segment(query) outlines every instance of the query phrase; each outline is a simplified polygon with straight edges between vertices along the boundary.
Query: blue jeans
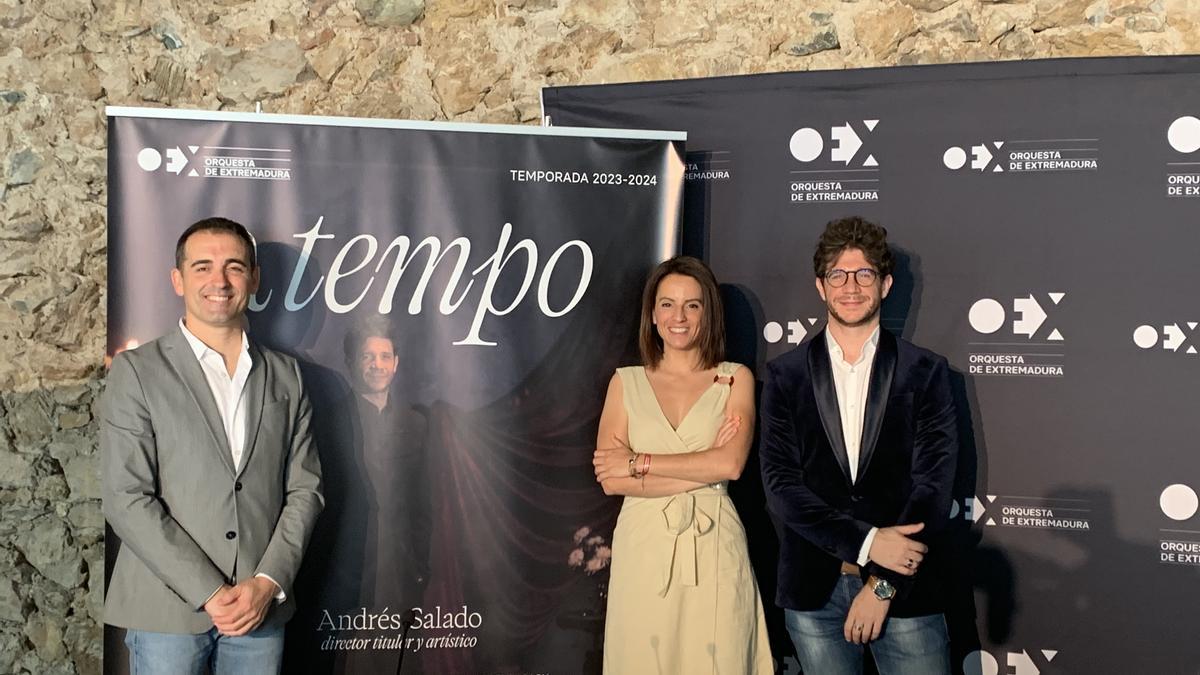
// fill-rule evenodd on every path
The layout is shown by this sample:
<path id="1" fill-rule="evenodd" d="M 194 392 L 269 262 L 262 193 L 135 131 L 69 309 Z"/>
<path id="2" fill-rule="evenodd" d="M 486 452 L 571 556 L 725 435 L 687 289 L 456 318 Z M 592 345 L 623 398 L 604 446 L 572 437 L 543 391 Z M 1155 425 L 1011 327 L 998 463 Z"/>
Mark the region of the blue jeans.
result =
<path id="1" fill-rule="evenodd" d="M 259 675 L 280 672 L 284 643 L 284 626 L 260 628 L 246 635 L 235 637 L 220 635 L 215 628 L 200 634 L 173 634 L 130 629 L 126 633 L 125 642 L 130 654 L 130 675 Z"/>
<path id="2" fill-rule="evenodd" d="M 804 673 L 819 675 L 859 675 L 863 672 L 864 646 L 845 641 L 844 625 L 852 602 L 865 585 L 856 575 L 841 575 L 829 601 L 823 608 L 813 611 L 785 610 L 785 622 Z M 868 644 L 881 675 L 934 675 L 951 672 L 948 636 L 944 617 L 940 614 L 910 618 L 888 617 L 879 638 Z"/>

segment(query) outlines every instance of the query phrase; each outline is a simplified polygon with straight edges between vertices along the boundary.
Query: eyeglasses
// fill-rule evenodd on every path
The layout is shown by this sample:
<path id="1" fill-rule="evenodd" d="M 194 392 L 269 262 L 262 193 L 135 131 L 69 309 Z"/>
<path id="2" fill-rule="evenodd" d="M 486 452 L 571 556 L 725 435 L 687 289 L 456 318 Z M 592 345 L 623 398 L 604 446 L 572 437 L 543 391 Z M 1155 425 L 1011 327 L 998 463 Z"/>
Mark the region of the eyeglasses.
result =
<path id="1" fill-rule="evenodd" d="M 825 275 L 826 282 L 833 287 L 840 287 L 846 284 L 850 275 L 853 275 L 858 286 L 863 287 L 873 286 L 879 274 L 874 269 L 868 268 L 863 268 L 855 270 L 849 270 L 835 269 L 828 271 Z"/>

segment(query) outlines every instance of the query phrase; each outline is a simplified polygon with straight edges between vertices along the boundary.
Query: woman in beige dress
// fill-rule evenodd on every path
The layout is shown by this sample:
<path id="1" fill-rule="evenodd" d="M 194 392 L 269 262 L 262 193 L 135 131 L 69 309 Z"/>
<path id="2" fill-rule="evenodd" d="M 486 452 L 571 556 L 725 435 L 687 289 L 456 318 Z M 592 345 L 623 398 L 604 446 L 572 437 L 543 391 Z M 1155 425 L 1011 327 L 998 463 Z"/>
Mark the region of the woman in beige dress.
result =
<path id="1" fill-rule="evenodd" d="M 619 369 L 610 382 L 600 422 L 594 461 L 597 478 L 607 494 L 626 496 L 614 532 L 604 649 L 604 672 L 610 675 L 649 674 L 675 675 L 773 673 L 773 667 L 758 589 L 748 558 L 744 528 L 727 493 L 727 482 L 738 478 L 746 462 L 753 432 L 753 379 L 747 367 L 724 361 L 724 323 L 719 290 L 710 270 L 695 258 L 679 257 L 661 263 L 649 277 L 643 294 L 639 343 L 644 365 Z"/>

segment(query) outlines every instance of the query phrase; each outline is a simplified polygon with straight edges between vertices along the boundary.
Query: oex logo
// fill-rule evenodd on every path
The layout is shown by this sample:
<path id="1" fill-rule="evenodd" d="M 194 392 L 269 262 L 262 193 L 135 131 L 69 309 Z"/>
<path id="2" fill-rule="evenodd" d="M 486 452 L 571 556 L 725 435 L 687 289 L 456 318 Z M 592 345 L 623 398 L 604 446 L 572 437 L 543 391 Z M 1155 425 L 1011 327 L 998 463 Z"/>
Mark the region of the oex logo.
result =
<path id="1" fill-rule="evenodd" d="M 1133 331 L 1133 342 L 1142 349 L 1149 349 L 1161 344 L 1162 349 L 1178 353 L 1182 348 L 1185 354 L 1197 355 L 1197 346 L 1200 342 L 1200 333 L 1197 329 L 1200 323 L 1194 321 L 1184 322 L 1183 327 L 1176 323 L 1163 325 L 1161 331 L 1152 325 L 1141 325 Z"/>
<path id="2" fill-rule="evenodd" d="M 973 523 L 977 523 L 986 515 L 987 511 L 997 498 L 993 495 L 986 495 L 986 503 L 973 496 L 962 499 L 961 503 L 956 499 L 951 501 L 950 519 L 963 518 L 969 520 Z M 996 524 L 994 518 L 988 517 L 984 523 L 992 527 Z"/>
<path id="3" fill-rule="evenodd" d="M 829 155 L 830 161 L 843 163 L 848 166 L 864 145 L 864 136 L 868 136 L 876 127 L 879 120 L 860 120 L 864 129 L 861 136 L 849 122 L 829 128 L 829 138 L 832 142 Z M 807 163 L 814 161 L 821 156 L 827 141 L 816 128 L 806 127 L 793 132 L 789 142 L 789 151 L 796 160 Z M 865 158 L 858 166 L 869 167 L 880 166 L 874 155 L 867 152 Z"/>
<path id="4" fill-rule="evenodd" d="M 818 318 L 811 317 L 806 320 L 799 319 L 786 322 L 787 332 L 786 336 L 788 344 L 800 344 L 808 334 L 818 323 Z M 784 327 L 779 322 L 771 321 L 765 324 L 763 328 L 763 336 L 768 343 L 775 344 L 784 338 Z"/>
<path id="5" fill-rule="evenodd" d="M 999 156 L 999 151 L 1005 141 L 992 141 L 990 149 L 988 143 L 983 143 L 971 146 L 970 169 L 979 171 L 1004 172 Z M 943 163 L 949 170 L 960 170 L 966 166 L 968 157 L 966 150 L 962 147 L 954 146 L 947 149 L 943 155 Z M 992 153 L 992 147 L 998 152 Z"/>
<path id="6" fill-rule="evenodd" d="M 1200 119 L 1193 116 L 1183 116 L 1174 120 L 1168 128 L 1167 137 L 1169 145 L 1179 153 L 1189 154 L 1200 150 Z"/>
<path id="7" fill-rule="evenodd" d="M 163 167 L 163 154 L 156 149 L 147 147 L 140 150 L 136 157 L 138 165 L 143 171 L 150 172 L 157 171 L 161 166 L 168 172 L 179 175 L 187 168 L 191 158 L 195 156 L 201 146 L 189 145 L 186 153 L 177 146 L 165 150 L 167 161 L 165 167 Z M 189 176 L 199 176 L 198 172 L 194 168 L 187 172 Z"/>
<path id="8" fill-rule="evenodd" d="M 1194 489 L 1184 484 L 1173 484 L 1166 487 L 1160 494 L 1159 503 L 1162 512 L 1169 518 L 1176 521 L 1186 521 L 1194 517 L 1200 507 L 1200 499 Z"/>
<path id="9" fill-rule="evenodd" d="M 1035 651 L 1032 655 L 1026 650 L 1003 653 L 1008 668 L 1001 674 L 998 658 L 991 653 L 977 650 L 967 655 L 963 662 L 963 670 L 966 675 L 1038 675 L 1058 655 L 1058 650 L 1049 650 L 1043 649 Z"/>
<path id="10" fill-rule="evenodd" d="M 1023 335 L 1032 339 L 1047 320 L 1048 316 L 1043 306 L 1032 294 L 1024 298 L 1013 298 L 1012 307 L 1017 317 L 1012 323 L 1012 331 L 1014 335 Z M 974 330 L 982 334 L 994 334 L 1004 326 L 1006 319 L 1005 307 L 996 299 L 984 298 L 974 302 L 969 311 L 968 320 Z M 1053 328 L 1045 339 L 1049 341 L 1061 341 L 1065 338 L 1057 328 Z M 1061 292 L 1052 292 L 1047 294 L 1053 305 L 1057 306 L 1066 294 Z"/>

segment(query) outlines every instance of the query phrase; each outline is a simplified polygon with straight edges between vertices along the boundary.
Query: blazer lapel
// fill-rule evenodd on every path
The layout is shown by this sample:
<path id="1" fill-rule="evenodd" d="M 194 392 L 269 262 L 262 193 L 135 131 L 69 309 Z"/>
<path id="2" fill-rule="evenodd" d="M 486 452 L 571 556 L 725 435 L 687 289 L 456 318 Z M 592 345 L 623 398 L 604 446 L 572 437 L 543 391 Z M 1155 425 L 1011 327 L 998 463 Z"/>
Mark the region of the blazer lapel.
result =
<path id="1" fill-rule="evenodd" d="M 232 456 L 216 402 L 209 387 L 201 366 L 181 330 L 177 327 L 164 341 L 165 350 L 169 362 L 191 395 L 210 431 L 214 445 L 231 474 L 235 473 Z"/>
<path id="2" fill-rule="evenodd" d="M 892 334 L 881 327 L 873 366 L 868 387 L 866 407 L 864 413 L 863 430 L 857 474 L 861 478 L 865 473 L 874 452 L 887 406 L 894 377 L 897 359 L 897 348 L 896 339 Z"/>
<path id="3" fill-rule="evenodd" d="M 261 415 L 265 398 L 265 385 L 266 379 L 264 359 L 260 351 L 252 341 L 249 346 L 249 353 L 251 360 L 251 368 L 245 388 L 243 403 L 246 407 L 246 426 L 241 465 L 236 472 L 240 476 L 248 464 L 256 444 L 256 438 L 261 422 Z"/>
<path id="4" fill-rule="evenodd" d="M 840 414 L 835 386 L 832 377 L 832 368 L 829 358 L 824 329 L 814 337 L 809 344 L 808 361 L 814 396 L 823 426 L 837 461 L 848 483 L 851 477 L 849 467 L 848 454 L 845 446 L 844 435 L 840 420 Z"/>

